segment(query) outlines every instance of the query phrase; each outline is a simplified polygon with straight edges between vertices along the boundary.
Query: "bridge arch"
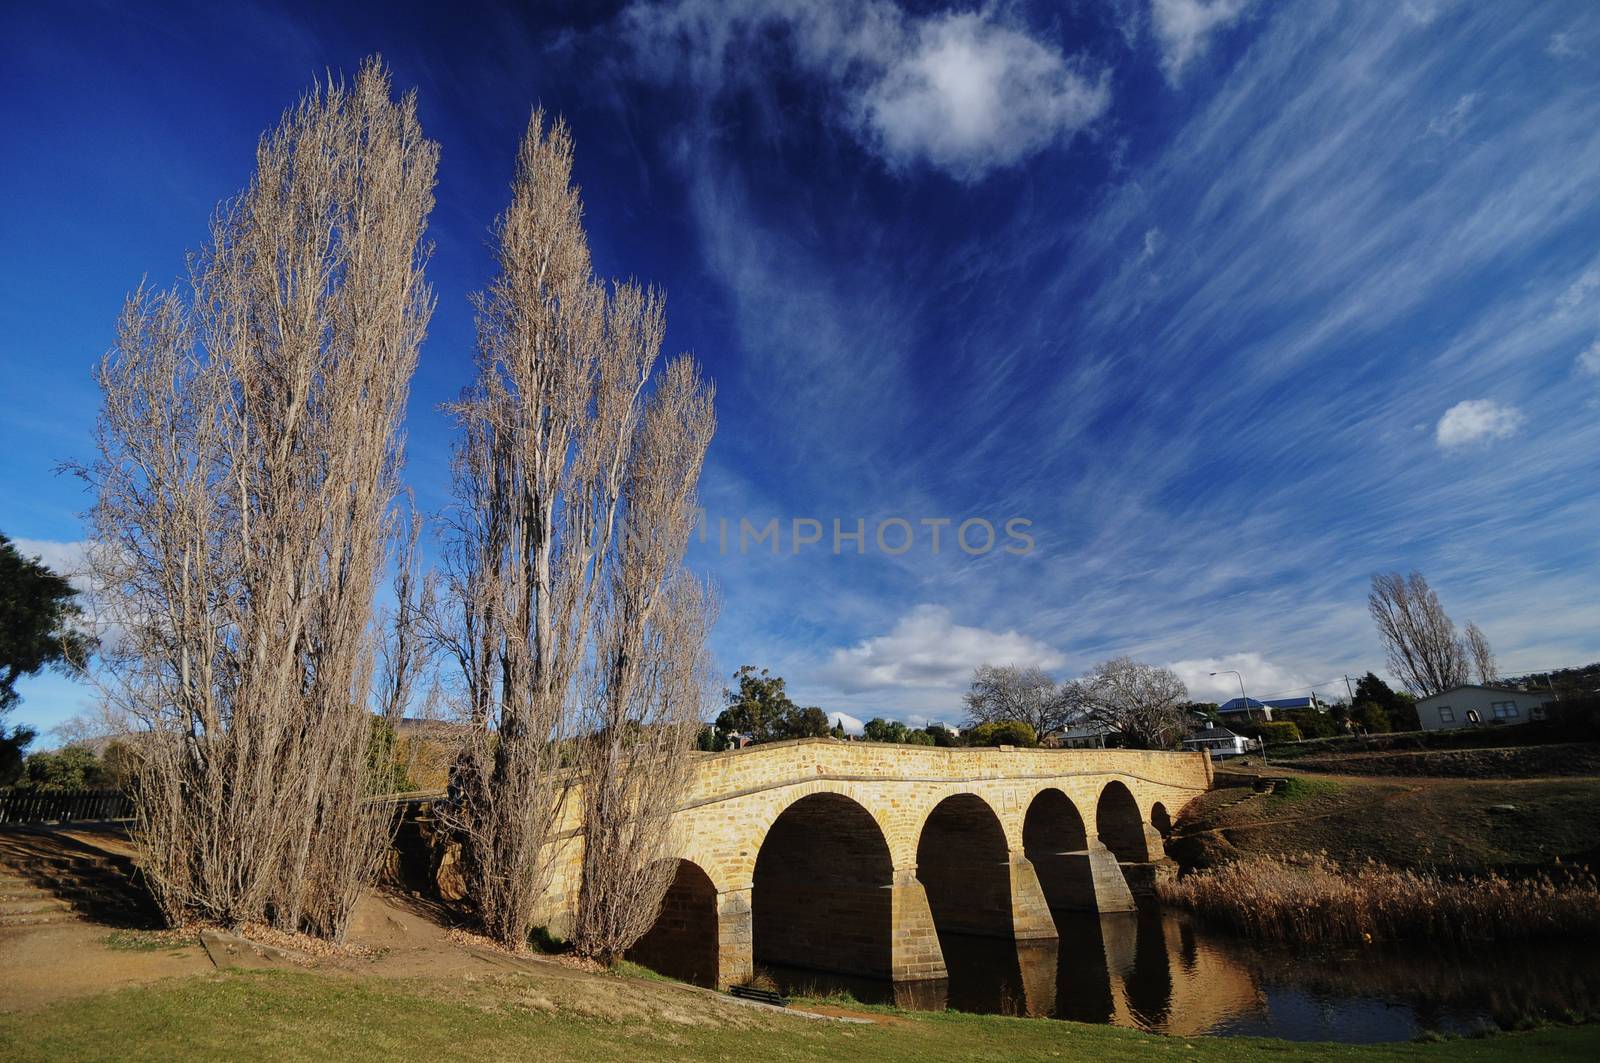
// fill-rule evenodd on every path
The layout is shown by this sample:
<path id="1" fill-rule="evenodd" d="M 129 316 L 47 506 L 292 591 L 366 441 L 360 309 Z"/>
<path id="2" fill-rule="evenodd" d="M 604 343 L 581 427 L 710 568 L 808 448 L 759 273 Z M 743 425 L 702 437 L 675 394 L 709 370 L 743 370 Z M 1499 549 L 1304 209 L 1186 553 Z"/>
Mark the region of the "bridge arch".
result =
<path id="1" fill-rule="evenodd" d="M 720 951 L 717 888 L 703 867 L 688 858 L 668 861 L 676 866 L 655 924 L 628 952 L 628 958 L 660 973 L 697 985 L 713 988 L 718 986 Z"/>
<path id="2" fill-rule="evenodd" d="M 1102 843 L 1115 854 L 1119 861 L 1128 862 L 1144 861 L 1149 859 L 1144 819 L 1134 795 L 1124 782 L 1115 779 L 1106 783 L 1100 793 L 1096 807 L 1096 831 Z"/>
<path id="3" fill-rule="evenodd" d="M 1048 787 L 1036 793 L 1026 810 L 1023 823 L 1024 854 L 1035 870 L 1048 905 L 1052 910 L 1096 911 L 1099 906 L 1088 856 L 1090 841 L 1087 826 L 1076 804 L 1060 788 Z"/>
<path id="4" fill-rule="evenodd" d="M 798 798 L 783 809 L 763 835 L 753 868 L 751 903 L 754 962 L 759 966 L 800 967 L 880 978 L 890 976 L 892 968 L 892 904 L 893 864 L 887 839 L 876 818 L 863 805 L 843 794 L 821 790 Z"/>
<path id="5" fill-rule="evenodd" d="M 1007 938 L 1013 935 L 1010 847 L 1004 825 L 991 804 L 975 794 L 963 792 L 944 797 L 924 818 L 917 840 L 917 876 L 926 893 L 935 928 L 941 937 L 951 933 Z"/>
<path id="6" fill-rule="evenodd" d="M 1172 819 L 1163 802 L 1157 801 L 1151 806 L 1150 822 L 1164 840 L 1170 837 L 1173 827 Z"/>

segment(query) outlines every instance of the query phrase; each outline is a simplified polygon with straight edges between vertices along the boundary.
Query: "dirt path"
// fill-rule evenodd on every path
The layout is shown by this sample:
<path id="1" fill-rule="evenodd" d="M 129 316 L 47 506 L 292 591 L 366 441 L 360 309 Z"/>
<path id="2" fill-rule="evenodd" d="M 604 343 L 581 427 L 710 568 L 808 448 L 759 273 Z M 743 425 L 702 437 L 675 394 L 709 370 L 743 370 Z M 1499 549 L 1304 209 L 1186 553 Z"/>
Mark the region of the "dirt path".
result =
<path id="1" fill-rule="evenodd" d="M 130 985 L 144 984 L 167 978 L 208 973 L 215 969 L 198 944 L 164 947 L 147 945 L 117 947 L 109 942 L 126 940 L 120 931 L 79 920 L 45 926 L 2 929 L 0 933 L 0 1010 L 25 1010 L 61 1000 Z"/>

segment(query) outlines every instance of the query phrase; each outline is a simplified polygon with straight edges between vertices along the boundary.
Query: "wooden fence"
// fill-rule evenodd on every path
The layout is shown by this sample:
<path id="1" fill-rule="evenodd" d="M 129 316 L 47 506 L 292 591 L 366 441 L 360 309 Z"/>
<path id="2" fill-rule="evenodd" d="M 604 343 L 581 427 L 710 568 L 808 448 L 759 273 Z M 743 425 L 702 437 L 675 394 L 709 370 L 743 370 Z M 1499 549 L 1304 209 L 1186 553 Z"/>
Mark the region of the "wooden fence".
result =
<path id="1" fill-rule="evenodd" d="M 127 818 L 133 815 L 132 800 L 123 792 L 111 789 L 56 792 L 43 792 L 28 790 L 2 789 L 0 793 L 0 824 L 16 824 L 108 820 Z"/>

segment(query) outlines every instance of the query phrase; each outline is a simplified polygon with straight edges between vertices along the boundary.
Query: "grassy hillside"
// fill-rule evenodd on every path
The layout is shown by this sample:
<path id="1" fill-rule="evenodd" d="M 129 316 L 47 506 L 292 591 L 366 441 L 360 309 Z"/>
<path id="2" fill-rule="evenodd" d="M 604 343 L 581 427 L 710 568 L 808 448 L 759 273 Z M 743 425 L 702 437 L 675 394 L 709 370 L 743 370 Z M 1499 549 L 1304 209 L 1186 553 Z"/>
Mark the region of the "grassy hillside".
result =
<path id="1" fill-rule="evenodd" d="M 1203 865 L 1235 853 L 1283 855 L 1322 851 L 1345 863 L 1372 858 L 1401 867 L 1431 867 L 1454 870 L 1514 869 L 1563 863 L 1594 863 L 1600 855 L 1600 778 L 1490 780 L 1337 776 L 1296 776 L 1281 794 L 1252 797 L 1240 788 L 1219 789 L 1203 796 L 1186 808 L 1178 828 L 1189 837 L 1173 842 L 1173 855 L 1183 862 Z"/>
<path id="2" fill-rule="evenodd" d="M 814 1021 L 737 1007 L 713 997 L 657 983 L 618 978 L 611 992 L 584 982 L 549 983 L 527 977 L 503 977 L 465 982 L 396 981 L 257 971 L 188 979 L 84 999 L 35 1012 L 0 1016 L 0 1060 L 270 1060 L 328 1058 L 355 1060 L 441 1059 L 573 1061 L 636 1060 L 827 1060 L 833 1063 L 992 1059 L 1205 1060 L 1325 1059 L 1479 1061 L 1527 1059 L 1588 1060 L 1600 1055 L 1600 1027 L 1565 1027 L 1442 1043 L 1365 1046 L 1308 1045 L 1249 1039 L 1166 1038 L 1119 1029 L 1061 1022 L 945 1014 L 881 1016 L 871 1025 Z"/>

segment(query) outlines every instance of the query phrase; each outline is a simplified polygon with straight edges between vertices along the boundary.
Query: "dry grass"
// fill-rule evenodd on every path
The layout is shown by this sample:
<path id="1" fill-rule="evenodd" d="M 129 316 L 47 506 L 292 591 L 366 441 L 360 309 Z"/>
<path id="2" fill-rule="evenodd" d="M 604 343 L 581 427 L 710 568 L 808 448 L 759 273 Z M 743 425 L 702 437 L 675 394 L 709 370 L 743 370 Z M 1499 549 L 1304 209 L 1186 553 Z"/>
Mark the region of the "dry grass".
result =
<path id="1" fill-rule="evenodd" d="M 1253 857 L 1161 885 L 1161 899 L 1248 936 L 1294 943 L 1365 942 L 1416 939 L 1467 941 L 1559 936 L 1600 938 L 1600 881 L 1591 875 L 1572 875 L 1559 883 L 1546 876 L 1515 879 L 1492 873 L 1452 879 L 1429 872 L 1394 869 L 1371 861 L 1346 868 L 1320 854 L 1298 858 Z"/>

